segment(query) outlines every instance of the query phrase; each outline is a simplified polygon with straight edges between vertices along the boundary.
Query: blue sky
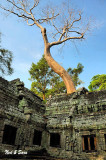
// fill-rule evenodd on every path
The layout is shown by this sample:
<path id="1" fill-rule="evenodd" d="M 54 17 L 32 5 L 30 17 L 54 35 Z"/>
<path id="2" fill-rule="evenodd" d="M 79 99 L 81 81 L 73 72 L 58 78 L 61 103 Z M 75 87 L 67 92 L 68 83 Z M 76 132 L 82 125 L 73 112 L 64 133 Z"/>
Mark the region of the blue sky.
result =
<path id="1" fill-rule="evenodd" d="M 66 69 L 70 67 L 75 68 L 80 61 L 84 67 L 84 71 L 81 73 L 80 78 L 84 83 L 84 84 L 80 85 L 87 88 L 93 76 L 99 74 L 106 74 L 106 16 L 106 0 L 71 0 L 74 5 L 74 6 L 83 10 L 83 14 L 89 16 L 93 19 L 96 26 L 92 30 L 86 37 L 86 39 L 82 41 L 74 43 L 71 43 L 65 46 L 62 50 L 55 46 L 51 51 L 52 51 L 52 55 L 57 62 L 58 62 Z M 29 88 L 30 90 L 31 83 L 32 82 L 27 79 L 31 77 L 30 76 L 28 72 L 31 66 L 32 62 L 37 63 L 42 56 L 44 47 L 42 38 L 40 32 L 40 30 L 34 26 L 33 27 L 27 26 L 27 24 L 14 16 L 10 15 L 11 16 L 5 17 L 0 11 L 0 32 L 2 32 L 2 46 L 12 51 L 13 53 L 13 61 L 12 65 L 14 69 L 14 73 L 10 76 L 4 76 L 4 78 L 10 81 L 14 79 L 18 78 L 25 83 L 25 87 Z M 56 2 L 56 0 L 53 1 Z"/>

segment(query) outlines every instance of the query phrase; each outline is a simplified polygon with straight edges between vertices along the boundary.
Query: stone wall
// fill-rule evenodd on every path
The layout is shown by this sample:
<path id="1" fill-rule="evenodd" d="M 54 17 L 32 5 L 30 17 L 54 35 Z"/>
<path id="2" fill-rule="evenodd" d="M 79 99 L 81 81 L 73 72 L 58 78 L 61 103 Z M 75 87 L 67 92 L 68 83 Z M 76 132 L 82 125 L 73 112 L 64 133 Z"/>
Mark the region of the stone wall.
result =
<path id="1" fill-rule="evenodd" d="M 26 88 L 24 86 L 23 82 L 22 82 L 18 79 L 15 80 L 10 82 L 7 81 L 2 78 L 0 78 L 0 155 L 4 155 L 7 149 L 9 151 L 19 150 L 23 150 L 27 152 L 32 151 L 37 151 L 43 149 L 44 147 L 42 142 L 44 141 L 42 137 L 43 137 L 44 132 L 46 124 L 45 123 L 44 115 L 45 111 L 45 107 L 46 106 L 42 105 L 42 101 L 41 99 Z M 34 136 L 36 136 L 41 139 L 41 142 L 34 142 Z M 7 136 L 15 136 L 15 140 Z M 41 136 L 41 137 L 39 135 L 40 132 Z M 38 135 L 33 135 L 36 134 Z"/>
<path id="2" fill-rule="evenodd" d="M 105 160 L 106 146 L 106 91 L 93 92 L 89 92 L 84 88 L 77 92 L 70 95 L 63 94 L 49 98 L 46 105 L 42 105 L 42 100 L 36 95 L 26 88 L 25 88 L 23 83 L 18 79 L 9 82 L 0 77 L 0 154 L 1 158 L 5 157 L 8 158 L 12 156 L 14 158 L 14 152 L 7 157 L 5 151 L 14 151 L 18 152 L 20 150 L 27 153 L 23 158 L 27 158 L 37 159 L 36 156 L 40 159 L 53 160 L 57 159 L 72 160 L 94 160 L 98 159 Z"/>
<path id="3" fill-rule="evenodd" d="M 47 130 L 49 134 L 48 143 L 48 151 L 52 156 L 54 153 L 54 156 L 67 158 L 74 159 L 97 159 L 97 158 L 102 156 L 103 159 L 105 159 L 106 143 L 106 89 L 105 91 L 93 92 L 89 92 L 83 88 L 82 90 L 76 93 L 74 93 L 70 95 L 62 95 L 54 97 L 48 100 L 48 103 L 46 108 L 47 126 Z M 50 137 L 51 133 L 58 133 L 60 136 L 60 147 L 54 147 L 50 146 L 51 141 Z"/>

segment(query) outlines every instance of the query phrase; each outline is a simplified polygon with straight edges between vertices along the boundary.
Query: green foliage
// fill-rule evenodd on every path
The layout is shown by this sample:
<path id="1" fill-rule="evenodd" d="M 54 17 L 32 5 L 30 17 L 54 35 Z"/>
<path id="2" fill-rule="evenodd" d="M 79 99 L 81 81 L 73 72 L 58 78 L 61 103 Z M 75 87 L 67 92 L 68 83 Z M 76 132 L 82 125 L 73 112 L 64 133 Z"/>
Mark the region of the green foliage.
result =
<path id="1" fill-rule="evenodd" d="M 50 83 L 51 89 L 49 89 L 48 93 L 49 95 L 53 95 L 57 94 L 64 93 L 66 92 L 66 88 L 64 83 L 60 76 L 56 74 L 53 70 L 51 70 L 52 74 L 51 75 Z"/>
<path id="2" fill-rule="evenodd" d="M 1 49 L 1 45 L 0 46 L 0 72 L 4 75 L 11 75 L 13 72 L 13 68 L 11 67 L 12 59 L 13 59 L 12 52 L 6 49 L 2 48 Z M 0 32 L 0 36 L 1 38 L 1 34 Z M 0 42 L 1 43 L 1 40 Z"/>
<path id="3" fill-rule="evenodd" d="M 84 66 L 80 63 L 78 63 L 77 68 L 71 69 L 73 68 L 68 68 L 67 71 L 70 75 L 71 76 L 75 86 L 76 87 L 81 84 L 84 83 L 78 78 L 80 77 L 78 77 L 80 73 L 82 73 Z"/>
<path id="4" fill-rule="evenodd" d="M 63 81 L 62 80 L 48 65 L 45 59 L 44 60 L 44 56 L 42 56 L 42 57 L 37 64 L 32 63 L 32 65 L 29 71 L 31 78 L 29 79 L 33 81 L 31 85 L 31 91 L 32 91 L 39 96 L 44 100 L 51 95 L 59 94 L 62 93 L 66 93 L 66 88 Z M 75 86 L 77 86 L 81 84 L 83 82 L 78 78 L 79 74 L 83 71 L 83 67 L 82 64 L 79 63 L 77 66 L 78 67 L 73 69 L 71 68 L 70 68 L 67 70 L 72 78 L 74 82 Z"/>
<path id="5" fill-rule="evenodd" d="M 92 78 L 92 82 L 91 80 L 89 87 L 88 85 L 89 91 L 93 92 L 91 91 L 98 91 L 106 89 L 106 74 L 98 75 L 100 74 L 96 75 Z"/>
<path id="6" fill-rule="evenodd" d="M 31 79 L 29 79 L 35 82 L 32 82 L 31 87 L 31 91 L 32 91 L 36 94 L 41 97 L 43 97 L 44 100 L 46 96 L 46 95 L 48 91 L 47 85 L 48 86 L 50 82 L 51 70 L 43 56 L 39 61 L 37 64 L 32 63 L 32 65 L 29 71 L 30 75 L 31 75 Z"/>

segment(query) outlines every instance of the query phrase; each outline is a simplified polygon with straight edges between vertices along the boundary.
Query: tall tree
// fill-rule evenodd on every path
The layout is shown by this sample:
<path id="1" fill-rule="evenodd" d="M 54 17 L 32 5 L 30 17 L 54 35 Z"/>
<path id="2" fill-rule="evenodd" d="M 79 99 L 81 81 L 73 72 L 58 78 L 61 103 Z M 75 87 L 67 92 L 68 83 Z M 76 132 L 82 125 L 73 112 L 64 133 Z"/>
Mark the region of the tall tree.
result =
<path id="1" fill-rule="evenodd" d="M 0 46 L 0 71 L 2 75 L 11 75 L 13 72 L 13 68 L 11 67 L 12 61 L 13 55 L 12 57 L 12 52 L 8 50 L 1 47 L 1 44 Z M 1 32 L 0 34 L 0 44 L 1 42 Z"/>
<path id="2" fill-rule="evenodd" d="M 31 80 L 33 81 L 31 85 L 31 90 L 39 96 L 44 98 L 42 99 L 45 100 L 45 97 L 48 90 L 47 87 L 49 84 L 50 79 L 49 81 L 49 79 L 51 74 L 51 70 L 43 56 L 39 61 L 37 64 L 32 63 L 31 67 L 29 71 L 29 72 L 31 76 Z"/>
<path id="3" fill-rule="evenodd" d="M 82 25 L 82 14 L 81 12 L 77 10 L 71 9 L 69 5 L 70 1 L 63 0 L 59 1 L 62 3 L 64 1 L 64 8 L 60 7 L 62 6 L 57 7 L 52 5 L 51 4 L 49 8 L 49 2 L 50 0 L 46 2 L 47 6 L 41 4 L 44 3 L 40 0 L 3 0 L 4 4 L 4 6 L 0 4 L 0 7 L 4 10 L 13 14 L 25 20 L 29 26 L 33 26 L 33 25 L 37 26 L 40 30 L 43 38 L 44 44 L 44 55 L 46 60 L 48 64 L 63 80 L 67 89 L 67 93 L 71 93 L 76 91 L 74 84 L 70 76 L 66 70 L 55 61 L 51 55 L 50 49 L 54 46 L 61 44 L 63 44 L 68 41 L 71 42 L 71 40 L 74 40 L 83 39 L 86 31 L 88 30 L 89 22 L 87 21 L 84 22 L 84 25 Z M 51 29 L 51 31 L 53 34 L 53 40 L 52 37 L 48 37 L 47 30 Z M 9 7 L 10 4 L 11 8 L 5 7 L 5 6 L 6 1 Z M 41 9 L 42 5 L 44 7 Z M 46 24 L 45 26 L 43 25 Z M 52 31 L 53 28 L 53 33 Z"/>
<path id="4" fill-rule="evenodd" d="M 96 91 L 97 89 L 97 91 L 106 89 L 106 74 L 98 75 L 100 74 L 96 75 L 91 79 L 92 81 L 91 80 L 89 87 L 88 85 L 89 91 Z"/>
<path id="5" fill-rule="evenodd" d="M 58 75 L 48 66 L 47 62 L 44 57 L 43 55 L 42 57 L 37 64 L 32 63 L 31 67 L 29 71 L 31 78 L 29 79 L 33 81 L 31 85 L 31 91 L 32 91 L 39 96 L 45 100 L 49 95 L 53 95 L 62 93 L 66 93 L 66 88 L 63 81 L 62 80 L 59 75 Z M 77 66 L 78 67 L 73 69 L 71 68 L 70 68 L 67 70 L 72 78 L 75 85 L 76 86 L 80 85 L 82 82 L 78 77 L 81 72 L 83 71 L 83 67 L 82 64 L 79 63 Z"/>

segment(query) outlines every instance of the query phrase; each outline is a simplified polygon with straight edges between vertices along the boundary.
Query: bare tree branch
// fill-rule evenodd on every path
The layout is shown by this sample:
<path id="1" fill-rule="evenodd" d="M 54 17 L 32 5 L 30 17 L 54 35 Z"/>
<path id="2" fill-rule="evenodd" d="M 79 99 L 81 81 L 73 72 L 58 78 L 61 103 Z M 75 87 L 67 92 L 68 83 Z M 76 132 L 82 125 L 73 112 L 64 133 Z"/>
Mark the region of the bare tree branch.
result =
<path id="1" fill-rule="evenodd" d="M 19 0 L 20 4 L 22 5 L 23 9 L 22 9 L 26 14 L 31 15 L 31 13 L 30 13 L 25 9 L 25 5 L 24 5 L 23 1 Z"/>
<path id="2" fill-rule="evenodd" d="M 79 18 L 74 20 L 73 21 L 69 27 L 69 30 L 73 25 L 74 23 L 80 21 L 81 19 L 81 13 L 79 13 Z"/>
<path id="3" fill-rule="evenodd" d="M 62 37 L 65 35 L 66 31 L 66 27 L 64 27 L 63 30 L 63 32 L 60 36 L 59 40 L 57 41 L 61 41 Z"/>
<path id="4" fill-rule="evenodd" d="M 52 20 L 51 20 L 53 27 L 58 31 L 56 32 L 62 34 L 56 26 Z"/>
<path id="5" fill-rule="evenodd" d="M 35 25 L 35 22 L 31 24 L 29 24 L 28 19 L 26 20 L 28 25 L 31 26 Z"/>
<path id="6" fill-rule="evenodd" d="M 0 8 L 1 8 L 6 11 L 11 13 L 19 17 L 26 19 L 26 18 L 32 20 L 33 20 L 31 17 L 27 16 L 24 14 L 22 14 L 22 15 L 15 12 L 11 10 L 7 9 L 2 6 L 0 6 Z"/>
<path id="7" fill-rule="evenodd" d="M 10 0 L 6 0 L 18 9 L 20 10 L 24 10 L 22 8 L 17 6 L 13 0 L 13 2 Z"/>
<path id="8" fill-rule="evenodd" d="M 34 4 L 32 8 L 30 9 L 30 13 L 32 13 L 32 10 L 39 4 L 39 0 L 34 0 Z"/>
<path id="9" fill-rule="evenodd" d="M 52 17 L 48 17 L 43 19 L 38 19 L 37 22 L 39 22 L 41 24 L 45 22 L 50 21 L 56 18 L 59 14 L 55 15 L 56 16 L 53 15 Z"/>
<path id="10" fill-rule="evenodd" d="M 67 31 L 69 32 L 73 33 L 71 32 L 76 33 L 82 35 L 80 34 L 83 34 L 77 31 Z M 83 31 L 83 33 L 84 33 L 84 32 Z"/>
<path id="11" fill-rule="evenodd" d="M 51 46 L 62 44 L 62 43 L 68 41 L 66 40 L 77 39 L 82 39 L 84 35 L 82 32 L 81 36 L 77 37 L 68 37 L 60 41 L 61 40 L 54 42 L 50 43 L 50 47 L 53 47 Z"/>

